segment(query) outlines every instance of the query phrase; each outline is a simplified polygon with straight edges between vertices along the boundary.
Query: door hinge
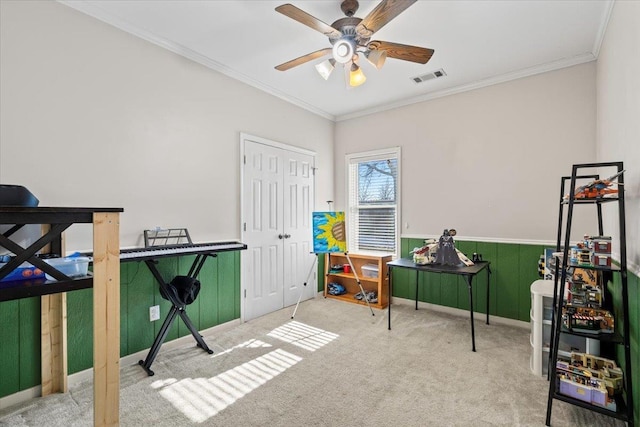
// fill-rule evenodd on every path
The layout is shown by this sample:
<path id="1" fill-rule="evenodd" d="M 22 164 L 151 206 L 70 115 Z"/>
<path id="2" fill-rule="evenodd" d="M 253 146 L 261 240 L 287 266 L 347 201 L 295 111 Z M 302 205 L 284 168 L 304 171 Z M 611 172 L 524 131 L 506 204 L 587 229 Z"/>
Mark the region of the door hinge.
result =
<path id="1" fill-rule="evenodd" d="M 246 222 L 244 222 L 243 225 L 243 231 L 247 232 L 245 231 L 247 231 Z"/>
<path id="2" fill-rule="evenodd" d="M 243 158 L 243 164 L 247 165 L 246 164 L 246 155 L 244 155 Z"/>
<path id="3" fill-rule="evenodd" d="M 247 296 L 247 291 L 248 290 L 244 289 L 244 296 L 245 300 Z"/>

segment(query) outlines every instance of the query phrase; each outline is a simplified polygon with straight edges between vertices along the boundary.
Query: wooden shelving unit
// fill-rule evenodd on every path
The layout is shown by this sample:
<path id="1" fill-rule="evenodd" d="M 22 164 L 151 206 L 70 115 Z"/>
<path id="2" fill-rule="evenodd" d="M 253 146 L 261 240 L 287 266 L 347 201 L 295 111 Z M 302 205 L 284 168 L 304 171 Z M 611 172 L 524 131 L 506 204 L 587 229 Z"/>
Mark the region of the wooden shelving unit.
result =
<path id="1" fill-rule="evenodd" d="M 382 309 L 386 308 L 388 304 L 388 292 L 389 280 L 387 272 L 387 262 L 391 261 L 392 257 L 391 255 L 378 256 L 374 255 L 352 254 L 350 252 L 349 257 L 362 286 L 365 292 L 376 291 L 378 300 L 376 303 L 370 302 L 371 307 Z M 330 272 L 332 265 L 344 265 L 349 263 L 345 254 L 326 254 L 325 265 L 325 270 L 326 276 L 324 294 L 326 298 L 331 298 L 358 304 L 366 305 L 366 301 L 356 299 L 355 295 L 361 291 L 356 280 L 356 276 L 352 272 L 346 273 L 342 272 L 334 273 Z M 347 293 L 340 295 L 332 295 L 327 292 L 329 283 L 338 283 L 345 287 Z M 376 265 L 378 273 L 377 277 L 367 277 L 363 271 L 362 267 L 366 265 Z"/>

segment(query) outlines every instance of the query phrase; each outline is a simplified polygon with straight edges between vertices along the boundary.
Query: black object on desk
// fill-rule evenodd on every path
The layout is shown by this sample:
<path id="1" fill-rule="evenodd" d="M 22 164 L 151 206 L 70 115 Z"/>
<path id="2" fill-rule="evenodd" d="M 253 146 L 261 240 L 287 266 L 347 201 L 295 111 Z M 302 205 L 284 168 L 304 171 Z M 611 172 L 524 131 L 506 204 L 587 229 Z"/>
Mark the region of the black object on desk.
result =
<path id="1" fill-rule="evenodd" d="M 420 272 L 441 273 L 459 275 L 463 276 L 467 282 L 469 294 L 469 307 L 471 325 L 472 347 L 472 351 L 476 352 L 475 345 L 474 320 L 473 317 L 473 300 L 472 283 L 473 277 L 486 268 L 488 272 L 487 278 L 486 297 L 486 324 L 489 324 L 489 300 L 490 276 L 491 272 L 490 267 L 490 262 L 486 261 L 480 261 L 471 266 L 454 266 L 434 264 L 428 264 L 422 265 L 414 263 L 412 259 L 402 258 L 387 263 L 389 278 L 388 297 L 389 301 L 388 310 L 388 329 L 391 330 L 391 305 L 392 283 L 392 270 L 395 268 L 402 268 L 411 269 L 416 271 L 416 311 L 418 308 L 418 293 L 419 283 L 418 276 Z"/>

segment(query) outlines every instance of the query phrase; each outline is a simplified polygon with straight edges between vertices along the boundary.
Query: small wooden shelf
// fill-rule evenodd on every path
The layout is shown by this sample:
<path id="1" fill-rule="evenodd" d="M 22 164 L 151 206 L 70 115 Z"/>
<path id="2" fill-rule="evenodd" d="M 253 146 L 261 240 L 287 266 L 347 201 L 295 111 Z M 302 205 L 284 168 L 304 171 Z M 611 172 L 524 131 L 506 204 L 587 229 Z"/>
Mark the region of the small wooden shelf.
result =
<path id="1" fill-rule="evenodd" d="M 330 272 L 332 265 L 344 265 L 349 263 L 345 254 L 326 254 L 325 267 L 326 276 L 324 293 L 325 297 L 358 304 L 366 305 L 365 299 L 359 300 L 354 297 L 361 291 L 356 279 L 356 274 L 365 292 L 376 291 L 378 302 L 369 302 L 372 307 L 383 309 L 387 307 L 388 303 L 388 292 L 389 280 L 387 272 L 387 262 L 391 261 L 392 255 L 376 255 L 350 254 L 348 256 L 357 274 L 340 272 L 334 273 Z M 345 287 L 346 293 L 341 295 L 332 295 L 328 293 L 328 283 L 338 283 Z M 362 267 L 366 265 L 376 265 L 378 273 L 377 277 L 365 277 Z"/>

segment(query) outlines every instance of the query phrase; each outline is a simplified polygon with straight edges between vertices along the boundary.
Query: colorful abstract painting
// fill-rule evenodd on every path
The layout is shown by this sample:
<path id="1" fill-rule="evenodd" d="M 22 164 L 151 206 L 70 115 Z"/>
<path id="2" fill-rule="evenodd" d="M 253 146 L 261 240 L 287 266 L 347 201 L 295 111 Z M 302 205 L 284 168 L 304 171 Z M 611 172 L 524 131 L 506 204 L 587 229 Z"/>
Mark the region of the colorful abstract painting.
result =
<path id="1" fill-rule="evenodd" d="M 315 253 L 324 253 L 347 252 L 345 220 L 345 212 L 313 212 L 313 241 Z"/>

